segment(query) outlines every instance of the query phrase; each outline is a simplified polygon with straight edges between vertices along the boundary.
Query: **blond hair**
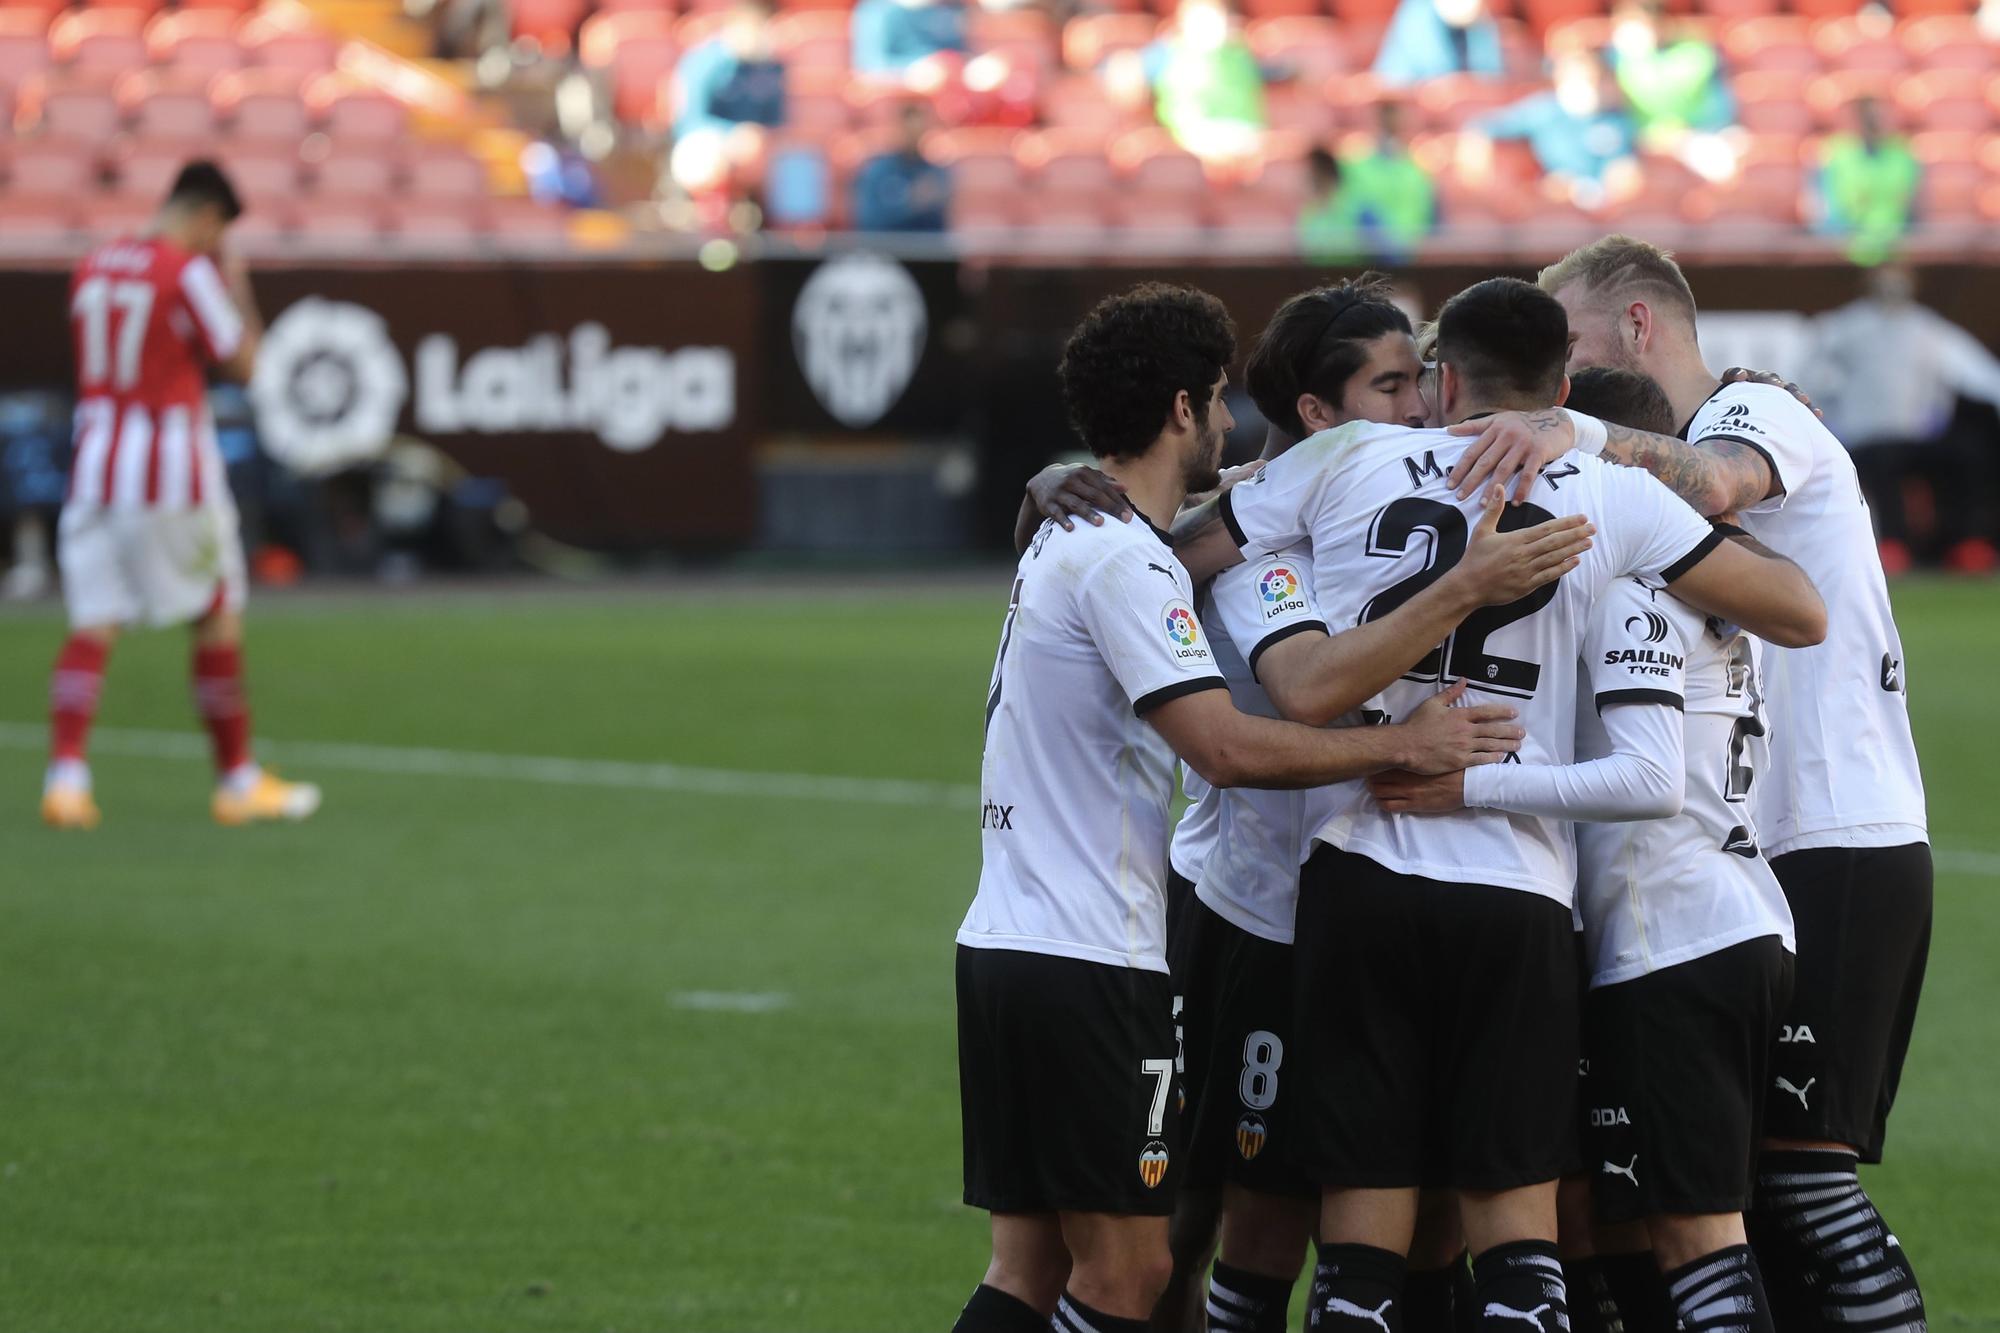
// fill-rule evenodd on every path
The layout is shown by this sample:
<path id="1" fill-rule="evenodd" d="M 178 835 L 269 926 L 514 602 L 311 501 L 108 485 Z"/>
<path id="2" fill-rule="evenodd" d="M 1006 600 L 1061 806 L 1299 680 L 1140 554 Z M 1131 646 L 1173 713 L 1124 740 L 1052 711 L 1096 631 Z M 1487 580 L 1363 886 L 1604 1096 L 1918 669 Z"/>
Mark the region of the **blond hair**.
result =
<path id="1" fill-rule="evenodd" d="M 1644 295 L 1677 308 L 1691 326 L 1696 314 L 1696 301 L 1686 278 L 1670 252 L 1648 242 L 1621 234 L 1612 234 L 1576 250 L 1539 272 L 1538 285 L 1552 295 L 1578 281 L 1590 292 L 1611 295 Z"/>

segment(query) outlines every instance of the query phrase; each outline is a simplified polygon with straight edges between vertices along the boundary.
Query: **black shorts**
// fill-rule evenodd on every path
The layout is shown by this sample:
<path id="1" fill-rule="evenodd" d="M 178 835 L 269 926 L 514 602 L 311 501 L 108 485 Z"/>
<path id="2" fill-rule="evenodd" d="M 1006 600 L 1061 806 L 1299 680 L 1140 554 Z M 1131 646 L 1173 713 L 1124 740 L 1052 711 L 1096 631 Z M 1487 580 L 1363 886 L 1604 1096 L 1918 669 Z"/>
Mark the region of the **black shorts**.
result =
<path id="1" fill-rule="evenodd" d="M 1227 1182 L 1264 1193 L 1316 1199 L 1320 1188 L 1295 1165 L 1285 1113 L 1290 1104 L 1290 1070 L 1285 1064 L 1293 1017 L 1292 948 L 1240 929 L 1197 898 L 1189 913 L 1188 971 L 1183 983 L 1188 1100 L 1184 1123 L 1188 1155 L 1185 1187 L 1214 1189 Z"/>
<path id="2" fill-rule="evenodd" d="M 1765 1119 L 1766 1134 L 1781 1139 L 1836 1142 L 1854 1146 L 1866 1164 L 1882 1160 L 1886 1127 L 1910 1041 L 1928 955 L 1933 909 L 1933 870 L 1929 845 L 1919 843 L 1896 847 L 1807 849 L 1784 855 L 1771 862 L 1793 912 L 1798 950 L 1797 981 L 1773 1053 Z"/>
<path id="3" fill-rule="evenodd" d="M 1165 953 L 1171 975 L 1175 978 L 1177 994 L 1185 995 L 1185 977 L 1189 961 L 1187 954 L 1190 944 L 1188 927 L 1193 904 L 1196 900 L 1194 883 L 1169 868 L 1166 884 L 1166 914 Z"/>
<path id="4" fill-rule="evenodd" d="M 1604 1224 L 1624 1223 L 1656 1215 L 1742 1212 L 1750 1205 L 1771 1048 L 1792 983 L 1793 961 L 1777 936 L 1749 941 L 1642 976 L 1591 990 L 1584 1001 L 1584 1048 L 1590 1069 L 1583 1134 L 1590 1161 L 1596 1217 Z"/>
<path id="5" fill-rule="evenodd" d="M 1081 1211 L 1133 1215 L 1170 1214 L 1180 1174 L 1179 1120 L 1171 982 L 1167 974 L 1035 953 L 959 946 L 956 967 L 965 1203 L 1000 1214 Z"/>
<path id="6" fill-rule="evenodd" d="M 1555 1180 L 1573 1162 L 1579 1037 L 1576 957 L 1571 911 L 1553 899 L 1516 889 L 1445 883 L 1394 872 L 1367 858 L 1319 845 L 1302 871 L 1295 949 L 1294 1085 L 1303 1095 L 1289 1108 L 1299 1132 L 1297 1160 L 1307 1174 L 1329 1186 L 1363 1188 L 1429 1186 L 1494 1191 Z"/>

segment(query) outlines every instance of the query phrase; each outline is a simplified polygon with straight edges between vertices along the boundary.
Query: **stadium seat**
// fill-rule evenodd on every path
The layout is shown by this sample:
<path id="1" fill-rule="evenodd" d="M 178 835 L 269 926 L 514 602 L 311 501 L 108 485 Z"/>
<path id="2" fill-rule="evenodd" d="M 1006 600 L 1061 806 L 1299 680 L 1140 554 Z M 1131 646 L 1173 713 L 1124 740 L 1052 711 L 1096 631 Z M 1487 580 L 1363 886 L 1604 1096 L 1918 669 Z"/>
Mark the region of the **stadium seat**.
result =
<path id="1" fill-rule="evenodd" d="M 1867 0 L 1792 0 L 1792 9 L 1801 16 L 1811 19 L 1845 17 L 1854 15 L 1862 9 Z"/>
<path id="2" fill-rule="evenodd" d="M 995 53 L 1008 58 L 1015 67 L 1030 68 L 1043 75 L 1053 70 L 1061 63 L 1061 42 L 1055 25 L 1046 13 L 1036 9 L 1025 8 L 1011 10 L 973 11 L 970 19 L 969 48 L 974 53 Z"/>
<path id="3" fill-rule="evenodd" d="M 1428 81 L 1415 87 L 1412 106 L 1417 113 L 1416 122 L 1426 129 L 1457 131 L 1473 119 L 1509 105 L 1527 94 L 1528 89 L 1502 80 L 1467 74 L 1455 74 Z"/>
<path id="4" fill-rule="evenodd" d="M 1012 240 L 1018 229 L 1023 199 L 1017 195 L 983 195 L 955 195 L 951 203 L 950 222 L 952 232 L 961 243 L 976 250 L 985 247 L 998 247 Z"/>
<path id="5" fill-rule="evenodd" d="M 80 205 L 72 195 L 45 196 L 29 195 L 10 190 L 0 193 L 0 251 L 60 243 L 67 240 L 77 227 Z"/>
<path id="6" fill-rule="evenodd" d="M 295 199 L 299 193 L 301 170 L 296 143 L 246 141 L 240 140 L 224 145 L 221 164 L 240 194 L 251 200 Z"/>
<path id="7" fill-rule="evenodd" d="M 1620 214 L 1666 214 L 1678 218 L 1681 202 L 1690 192 L 1700 187 L 1701 179 L 1678 159 L 1658 154 L 1645 154 L 1640 157 L 1641 178 L 1638 193 L 1618 205 Z"/>
<path id="8" fill-rule="evenodd" d="M 1357 72 L 1353 74 L 1336 76 L 1321 84 L 1321 96 L 1332 113 L 1337 130 L 1373 130 L 1376 125 L 1376 108 L 1392 94 L 1374 74 Z"/>
<path id="9" fill-rule="evenodd" d="M 156 210 L 152 203 L 118 198 L 93 200 L 82 212 L 82 230 L 89 243 L 100 244 L 136 236 L 146 230 Z"/>
<path id="10" fill-rule="evenodd" d="M 486 224 L 490 240 L 512 247 L 556 248 L 567 244 L 570 214 L 562 208 L 523 198 L 502 198 L 489 201 L 486 213 Z"/>
<path id="11" fill-rule="evenodd" d="M 1071 194 L 1093 196 L 1108 192 L 1113 186 L 1112 168 L 1106 157 L 1101 136 L 1088 132 L 1048 129 L 1024 135 L 1016 145 L 1017 159 L 1024 171 L 1034 177 L 1042 195 Z"/>
<path id="12" fill-rule="evenodd" d="M 1354 68 L 1355 61 L 1337 21 L 1322 15 L 1271 16 L 1250 22 L 1245 29 L 1246 41 L 1261 63 L 1311 85 Z"/>
<path id="13" fill-rule="evenodd" d="M 1334 16 L 1349 25 L 1373 27 L 1379 29 L 1385 27 L 1394 16 L 1399 0 L 1331 0 L 1331 8 Z"/>
<path id="14" fill-rule="evenodd" d="M 1073 74 L 1052 79 L 1041 90 L 1039 107 L 1041 123 L 1052 128 L 1095 132 L 1107 138 L 1133 118 L 1131 110 L 1111 100 L 1105 88 L 1093 74 Z"/>
<path id="15" fill-rule="evenodd" d="M 1338 113 L 1319 95 L 1322 85 L 1308 87 L 1277 85 L 1268 89 L 1266 95 L 1266 122 L 1272 131 L 1283 130 L 1303 134 L 1314 140 L 1322 139 L 1338 129 Z"/>
<path id="16" fill-rule="evenodd" d="M 342 75 L 330 74 L 316 78 L 306 85 L 304 95 L 308 108 L 321 123 L 328 136 L 336 141 L 393 141 L 404 135 L 408 126 L 408 109 L 403 103 L 375 89 L 359 85 Z"/>
<path id="17" fill-rule="evenodd" d="M 845 12 L 826 10 L 800 10 L 779 14 L 773 19 L 770 31 L 774 46 L 790 72 L 808 68 L 823 68 L 845 71 L 849 66 L 852 44 Z"/>
<path id="18" fill-rule="evenodd" d="M 414 153 L 407 169 L 407 192 L 413 197 L 462 199 L 484 197 L 490 190 L 484 166 L 476 158 L 460 149 L 435 144 Z"/>
<path id="19" fill-rule="evenodd" d="M 579 40 L 579 51 L 585 65 L 607 71 L 615 113 L 620 120 L 630 123 L 648 123 L 659 119 L 659 93 L 662 82 L 671 76 L 682 48 L 674 37 L 671 15 L 644 11 L 620 11 L 595 15 L 584 23 Z"/>
<path id="20" fill-rule="evenodd" d="M 84 195 L 98 192 L 100 171 L 94 139 L 38 138 L 15 142 L 8 163 L 8 191 L 31 195 Z"/>
<path id="21" fill-rule="evenodd" d="M 1204 192 L 1155 192 L 1135 190 L 1120 193 L 1112 202 L 1109 214 L 1111 221 L 1121 232 L 1140 238 L 1147 248 L 1198 253 L 1209 231 L 1208 195 Z"/>
<path id="22" fill-rule="evenodd" d="M 240 15 L 245 14 L 257 7 L 263 0 L 178 0 L 178 6 L 181 11 L 210 10 L 225 12 Z"/>
<path id="23" fill-rule="evenodd" d="M 1817 123 L 1815 113 L 1806 100 L 1810 77 L 1800 72 L 1766 70 L 1741 74 L 1734 80 L 1733 87 L 1737 98 L 1739 122 L 1753 133 L 1787 133 L 1798 135 L 1810 133 Z"/>
<path id="24" fill-rule="evenodd" d="M 160 15 L 147 26 L 145 36 L 149 58 L 155 65 L 168 64 L 185 71 L 215 74 L 241 67 L 247 60 L 247 54 L 234 35 L 236 16 L 220 10 L 183 10 Z"/>
<path id="25" fill-rule="evenodd" d="M 442 200 L 415 198 L 398 201 L 386 214 L 385 221 L 388 230 L 402 239 L 432 245 L 470 242 L 484 234 L 488 227 L 483 201 L 471 200 Z"/>
<path id="26" fill-rule="evenodd" d="M 950 169 L 954 193 L 999 194 L 1020 191 L 1024 186 L 1024 176 L 1014 150 L 1022 131 L 1002 128 L 972 127 L 934 132 L 927 138 L 926 149 L 934 160 Z"/>
<path id="27" fill-rule="evenodd" d="M 1200 160 L 1177 145 L 1166 131 L 1155 127 L 1130 131 L 1111 143 L 1108 155 L 1113 167 L 1134 192 L 1155 195 L 1182 193 L 1200 195 L 1208 189 L 1207 172 Z"/>
<path id="28" fill-rule="evenodd" d="M 253 64 L 270 69 L 291 71 L 300 79 L 333 70 L 338 61 L 339 41 L 333 37 L 315 29 L 303 28 L 261 16 L 252 16 L 241 25 L 237 34 Z"/>
<path id="29" fill-rule="evenodd" d="M 1869 97 L 1885 104 L 1893 104 L 1898 81 L 1895 76 L 1873 71 L 1841 71 L 1823 75 L 1810 81 L 1806 87 L 1806 102 L 1817 123 L 1828 128 L 1847 128 L 1852 122 L 1852 105 L 1858 98 Z"/>
<path id="30" fill-rule="evenodd" d="M 1898 17 L 1906 20 L 1934 16 L 1970 16 L 1979 7 L 1975 0 L 1899 0 L 1895 7 Z"/>
<path id="31" fill-rule="evenodd" d="M 592 8 L 588 0 L 510 0 L 509 17 L 513 35 L 533 42 L 545 52 L 562 55 L 570 50 L 577 27 Z"/>
<path id="32" fill-rule="evenodd" d="M 18 24 L 23 31 L 30 28 L 38 35 L 46 33 L 48 27 L 58 15 L 71 6 L 71 0 L 10 0 L 0 10 L 0 19 L 8 20 L 10 24 Z"/>
<path id="33" fill-rule="evenodd" d="M 27 80 L 18 91 L 17 121 L 43 134 L 101 143 L 114 133 L 120 123 L 120 111 L 110 82 L 101 75 L 95 78 L 63 77 L 52 71 Z"/>
<path id="34" fill-rule="evenodd" d="M 229 132 L 235 139 L 280 141 L 294 146 L 309 128 L 309 111 L 300 91 L 300 78 L 290 71 L 259 68 L 248 68 L 219 75 L 211 88 L 211 97 L 218 114 L 229 124 Z"/>
<path id="35" fill-rule="evenodd" d="M 1891 20 L 1885 15 L 1871 12 L 1851 17 L 1829 19 L 1817 25 L 1813 32 L 1813 44 L 1828 70 L 1864 73 L 1898 74 L 1906 67 L 1908 57 Z"/>
<path id="36" fill-rule="evenodd" d="M 1990 179 L 1985 169 L 1975 158 L 1954 158 L 1926 163 L 1920 187 L 1919 215 L 1925 219 L 1965 219 L 1977 216 L 1979 194 Z"/>
<path id="37" fill-rule="evenodd" d="M 1545 45 L 1550 57 L 1607 49 L 1611 43 L 1612 25 L 1610 18 L 1595 12 L 1565 19 L 1550 25 L 1545 34 Z"/>
<path id="38" fill-rule="evenodd" d="M 1064 63 L 1072 70 L 1085 71 L 1094 70 L 1113 54 L 1122 51 L 1140 51 L 1156 39 L 1160 23 L 1151 13 L 1099 13 L 1075 17 L 1064 26 L 1061 43 Z"/>
<path id="39" fill-rule="evenodd" d="M 1961 69 L 1985 72 L 2000 64 L 2000 45 L 1986 39 L 1972 16 L 1961 14 L 1924 16 L 1899 24 L 1897 31 L 1913 66 L 1926 70 Z"/>
<path id="40" fill-rule="evenodd" d="M 51 64 L 44 17 L 38 13 L 0 9 L 0 85 L 14 87 L 45 70 Z"/>
<path id="41" fill-rule="evenodd" d="M 371 200 L 315 201 L 298 212 L 298 234 L 316 242 L 340 245 L 361 245 L 378 240 L 384 231 L 384 218 L 381 206 Z"/>
<path id="42" fill-rule="evenodd" d="M 166 7 L 166 0 L 88 0 L 89 9 L 100 11 L 125 11 L 137 13 L 142 19 L 149 19 Z"/>
<path id="43" fill-rule="evenodd" d="M 1810 23 L 1796 15 L 1774 14 L 1750 18 L 1723 27 L 1721 35 L 1722 51 L 1737 75 L 1752 72 L 1772 72 L 1811 75 L 1821 72 L 1823 65 L 1821 54 L 1814 44 Z"/>
<path id="44" fill-rule="evenodd" d="M 148 60 L 144 31 L 147 15 L 139 10 L 91 9 L 69 11 L 49 26 L 48 34 L 49 50 L 56 61 L 78 73 L 121 72 L 145 66 Z"/>
<path id="45" fill-rule="evenodd" d="M 188 161 L 212 153 L 214 144 L 205 136 L 191 139 L 174 138 L 160 139 L 130 138 L 121 140 L 111 152 L 111 172 L 116 192 L 126 197 L 153 200 L 163 197 L 178 172 Z"/>
<path id="46" fill-rule="evenodd" d="M 1963 69 L 1936 71 L 1902 81 L 1897 88 L 1897 99 L 1908 126 L 1928 130 L 1993 131 L 1994 111 L 1989 101 L 1992 91 L 1988 77 L 1980 73 Z"/>
<path id="47" fill-rule="evenodd" d="M 1051 241 L 1089 253 L 1100 252 L 1107 239 L 1116 197 L 1108 190 L 1091 193 L 1045 191 L 1027 196 L 1019 216 L 1024 231 L 1046 243 Z"/>
<path id="48" fill-rule="evenodd" d="M 1245 0 L 1242 8 L 1246 18 L 1252 21 L 1267 19 L 1293 17 L 1324 17 L 1324 8 L 1320 0 Z"/>
<path id="49" fill-rule="evenodd" d="M 117 100 L 131 129 L 139 135 L 151 137 L 197 137 L 213 134 L 216 117 L 206 89 L 212 77 L 206 73 L 156 69 L 127 74 L 116 87 Z"/>
<path id="50" fill-rule="evenodd" d="M 1603 15 L 1604 9 L 1601 0 L 1524 0 L 1522 16 L 1532 29 L 1544 35 L 1555 25 L 1563 21 Z"/>
<path id="51" fill-rule="evenodd" d="M 1751 18 L 1776 14 L 1784 7 L 1780 0 L 1701 0 L 1698 7 L 1701 12 L 1724 26 Z"/>
<path id="52" fill-rule="evenodd" d="M 388 145 L 343 145 L 315 166 L 312 173 L 314 192 L 334 196 L 361 197 L 386 195 L 397 183 L 402 168 L 398 158 L 387 151 Z"/>

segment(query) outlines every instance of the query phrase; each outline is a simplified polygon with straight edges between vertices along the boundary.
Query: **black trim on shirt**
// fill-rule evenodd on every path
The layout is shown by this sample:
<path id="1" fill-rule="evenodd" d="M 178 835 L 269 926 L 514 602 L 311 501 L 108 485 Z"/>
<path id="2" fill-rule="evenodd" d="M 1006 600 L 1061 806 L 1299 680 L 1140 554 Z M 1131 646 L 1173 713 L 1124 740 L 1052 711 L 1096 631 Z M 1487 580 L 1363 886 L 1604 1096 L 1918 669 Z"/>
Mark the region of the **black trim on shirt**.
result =
<path id="1" fill-rule="evenodd" d="M 1232 491 L 1224 491 L 1218 498 L 1218 507 L 1221 518 L 1233 541 L 1239 550 L 1248 546 L 1247 540 L 1234 514 L 1231 497 Z"/>
<path id="2" fill-rule="evenodd" d="M 1685 441 L 1689 439 L 1689 432 L 1695 418 L 1699 416 L 1700 412 L 1728 389 L 1737 388 L 1738 384 L 1724 383 L 1719 385 L 1703 402 L 1689 418 L 1680 427 L 1676 433 L 1678 437 Z"/>
<path id="3" fill-rule="evenodd" d="M 1635 688 L 1601 692 L 1594 697 L 1600 715 L 1607 705 L 1627 703 L 1660 704 L 1668 705 L 1685 712 L 1684 696 L 1665 690 Z"/>
<path id="4" fill-rule="evenodd" d="M 1750 448 L 1763 458 L 1766 463 L 1775 487 L 1783 488 L 1783 479 L 1770 452 L 1764 446 L 1739 435 L 1724 433 L 1716 433 L 1703 436 L 1696 444 L 1719 440 L 1734 442 Z"/>
<path id="5" fill-rule="evenodd" d="M 1178 698 L 1216 688 L 1227 688 L 1226 682 L 1221 676 L 1211 676 L 1180 681 L 1153 691 L 1143 696 L 1133 703 L 1134 714 L 1142 717 L 1152 709 Z"/>
<path id="6" fill-rule="evenodd" d="M 1330 634 L 1330 629 L 1320 620 L 1302 620 L 1294 622 L 1275 631 L 1256 644 L 1247 656 L 1247 663 L 1254 679 L 1257 675 L 1257 663 L 1262 654 L 1270 647 L 1285 639 L 1306 631 L 1317 631 Z"/>
<path id="7" fill-rule="evenodd" d="M 1135 515 L 1140 518 L 1159 540 L 1171 550 L 1173 543 L 1171 534 L 1157 525 L 1142 511 L 1134 504 L 1131 509 Z"/>
<path id="8" fill-rule="evenodd" d="M 1660 576 L 1663 582 L 1670 584 L 1688 572 L 1726 539 L 1722 533 L 1711 530 L 1694 548 L 1679 560 L 1662 571 Z"/>

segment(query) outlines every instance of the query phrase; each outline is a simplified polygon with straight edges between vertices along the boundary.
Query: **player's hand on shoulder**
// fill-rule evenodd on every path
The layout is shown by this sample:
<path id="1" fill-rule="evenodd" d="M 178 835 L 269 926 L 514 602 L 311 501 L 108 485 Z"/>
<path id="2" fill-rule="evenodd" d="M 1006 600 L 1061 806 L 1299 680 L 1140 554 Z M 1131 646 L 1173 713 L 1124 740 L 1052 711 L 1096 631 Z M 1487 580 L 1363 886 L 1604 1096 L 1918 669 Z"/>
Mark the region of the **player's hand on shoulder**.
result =
<path id="1" fill-rule="evenodd" d="M 1072 518 L 1082 517 L 1095 526 L 1102 526 L 1104 513 L 1128 522 L 1132 513 L 1123 485 L 1099 470 L 1088 465 L 1055 464 L 1044 469 L 1029 480 L 1026 488 L 1031 504 L 1044 518 L 1054 520 L 1066 531 L 1072 530 Z"/>
<path id="2" fill-rule="evenodd" d="M 1575 428 L 1567 413 L 1555 408 L 1529 413 L 1509 411 L 1462 422 L 1447 428 L 1452 435 L 1476 437 L 1446 479 L 1460 499 L 1472 497 L 1489 480 L 1502 486 L 1516 504 L 1522 501 L 1543 467 L 1571 449 L 1575 442 Z"/>
<path id="3" fill-rule="evenodd" d="M 1825 417 L 1823 413 L 1800 386 L 1773 372 L 1760 371 L 1739 367 L 1733 367 L 1722 373 L 1721 380 L 1722 384 L 1752 383 L 1781 388 L 1815 413 L 1816 417 Z"/>
<path id="4" fill-rule="evenodd" d="M 1500 762 L 1507 754 L 1518 750 L 1525 731 L 1513 721 L 1518 712 L 1507 705 L 1458 706 L 1468 688 L 1463 680 L 1427 700 L 1402 725 L 1405 745 L 1400 767 L 1419 774 L 1443 774 L 1486 763 Z"/>
<path id="5" fill-rule="evenodd" d="M 1473 530 L 1463 558 L 1446 577 L 1459 578 L 1482 605 L 1501 605 L 1515 601 L 1576 568 L 1583 553 L 1590 549 L 1596 528 L 1585 515 L 1577 514 L 1553 518 L 1540 524 L 1501 531 L 1499 525 L 1507 506 L 1503 488 L 1496 483 L 1488 485 L 1482 517 Z"/>
<path id="6" fill-rule="evenodd" d="M 1425 776 L 1402 770 L 1393 770 L 1373 776 L 1368 781 L 1370 793 L 1385 811 L 1392 813 L 1451 813 L 1465 808 L 1463 770 L 1445 774 Z"/>

